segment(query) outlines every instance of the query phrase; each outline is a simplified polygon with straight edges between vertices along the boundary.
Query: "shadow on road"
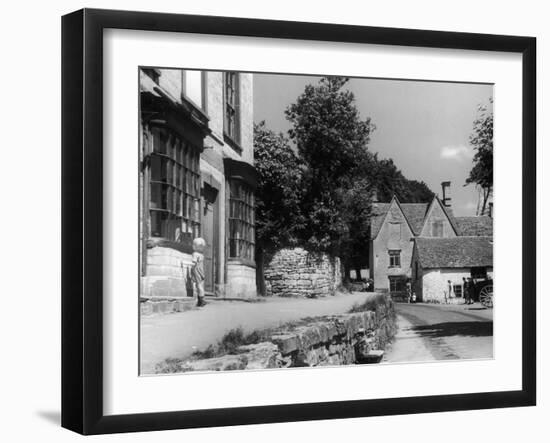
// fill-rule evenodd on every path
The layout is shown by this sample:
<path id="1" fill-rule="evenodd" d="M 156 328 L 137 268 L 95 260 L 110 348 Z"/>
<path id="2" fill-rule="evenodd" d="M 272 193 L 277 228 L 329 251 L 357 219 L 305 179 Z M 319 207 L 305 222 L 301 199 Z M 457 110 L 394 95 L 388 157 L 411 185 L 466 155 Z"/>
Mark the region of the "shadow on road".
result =
<path id="1" fill-rule="evenodd" d="M 433 338 L 438 337 L 460 336 L 479 337 L 493 335 L 493 322 L 489 321 L 484 322 L 452 322 L 418 326 L 413 326 L 410 330 L 417 332 L 420 336 Z"/>

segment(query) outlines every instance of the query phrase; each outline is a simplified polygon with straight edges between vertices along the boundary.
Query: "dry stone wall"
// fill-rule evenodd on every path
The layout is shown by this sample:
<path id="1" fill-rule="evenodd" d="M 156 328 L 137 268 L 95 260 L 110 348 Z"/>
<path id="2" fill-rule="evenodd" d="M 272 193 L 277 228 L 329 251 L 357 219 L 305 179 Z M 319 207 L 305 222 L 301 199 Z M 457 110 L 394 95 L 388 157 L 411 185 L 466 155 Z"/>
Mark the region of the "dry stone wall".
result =
<path id="1" fill-rule="evenodd" d="M 214 371 L 295 367 L 333 366 L 379 362 L 386 346 L 394 337 L 396 328 L 394 304 L 388 295 L 383 303 L 379 304 L 374 311 L 369 311 L 308 319 L 296 324 L 280 327 L 262 342 L 239 347 L 236 353 L 212 358 L 181 362 L 178 371 Z"/>
<path id="2" fill-rule="evenodd" d="M 278 251 L 270 257 L 264 267 L 264 275 L 266 286 L 266 295 L 271 296 L 315 298 L 334 294 L 336 290 L 342 283 L 342 276 L 340 259 L 331 257 L 323 253 L 314 253 L 301 248 L 286 248 Z"/>

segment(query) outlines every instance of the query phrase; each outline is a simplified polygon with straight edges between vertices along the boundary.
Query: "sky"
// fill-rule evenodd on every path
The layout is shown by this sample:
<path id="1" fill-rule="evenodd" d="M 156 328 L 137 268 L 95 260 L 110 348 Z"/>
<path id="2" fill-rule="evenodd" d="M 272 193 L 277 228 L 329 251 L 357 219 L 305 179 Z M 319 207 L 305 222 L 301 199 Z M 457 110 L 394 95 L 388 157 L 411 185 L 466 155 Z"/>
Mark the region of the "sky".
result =
<path id="1" fill-rule="evenodd" d="M 463 186 L 472 166 L 473 149 L 468 142 L 479 104 L 488 104 L 493 92 L 493 85 L 438 82 L 423 82 L 419 81 L 352 78 L 345 86 L 355 94 L 356 105 L 363 119 L 370 117 L 377 129 L 372 133 L 368 150 L 379 153 L 379 158 L 391 158 L 407 178 L 426 182 L 433 192 L 441 196 L 441 181 L 451 181 L 451 206 L 457 216 L 475 215 L 478 199 L 478 193 L 473 185 Z M 254 122 L 266 121 L 267 127 L 277 132 L 286 133 L 290 127 L 283 112 L 303 91 L 306 84 L 318 82 L 320 77 L 287 75 L 254 74 Z"/>

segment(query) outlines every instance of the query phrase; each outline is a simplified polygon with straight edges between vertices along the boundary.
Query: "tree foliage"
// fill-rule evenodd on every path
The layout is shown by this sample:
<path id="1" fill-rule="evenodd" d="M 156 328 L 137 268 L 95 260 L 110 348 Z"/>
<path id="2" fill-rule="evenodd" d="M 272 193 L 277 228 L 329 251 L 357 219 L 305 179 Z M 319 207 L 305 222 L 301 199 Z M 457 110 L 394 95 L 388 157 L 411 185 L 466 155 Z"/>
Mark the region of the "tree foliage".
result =
<path id="1" fill-rule="evenodd" d="M 480 188 L 482 196 L 480 213 L 485 214 L 488 201 L 493 189 L 493 118 L 492 105 L 493 101 L 491 97 L 489 101 L 491 106 L 483 105 L 479 105 L 477 116 L 473 123 L 473 131 L 470 136 L 469 141 L 475 152 L 473 159 L 473 165 L 465 184 L 474 184 Z"/>
<path id="2" fill-rule="evenodd" d="M 377 197 L 379 201 L 389 202 L 394 194 L 401 202 L 414 203 L 430 202 L 434 194 L 423 181 L 411 180 L 407 179 L 397 167 L 394 163 L 392 159 L 379 159 L 376 154 L 373 160 L 371 173 L 373 182 L 376 184 Z"/>
<path id="3" fill-rule="evenodd" d="M 256 242 L 259 247 L 270 249 L 297 244 L 299 236 L 304 227 L 304 219 L 301 209 L 303 164 L 291 147 L 287 138 L 268 129 L 263 121 L 261 123 L 254 125 L 254 146 L 255 164 L 258 175 L 258 184 L 255 203 L 256 213 Z"/>
<path id="4" fill-rule="evenodd" d="M 353 93 L 343 88 L 349 79 L 341 77 L 325 77 L 316 85 L 308 85 L 295 102 L 287 108 L 286 115 L 293 127 L 289 132 L 290 137 L 296 144 L 299 155 L 305 164 L 304 177 L 304 198 L 302 207 L 305 218 L 305 241 L 308 246 L 316 249 L 338 253 L 345 240 L 349 238 L 353 229 L 347 209 L 352 207 L 348 199 L 353 192 L 358 166 L 368 159 L 367 147 L 373 127 L 369 118 L 362 120 L 356 107 Z M 362 207 L 361 214 L 367 214 L 370 209 Z"/>

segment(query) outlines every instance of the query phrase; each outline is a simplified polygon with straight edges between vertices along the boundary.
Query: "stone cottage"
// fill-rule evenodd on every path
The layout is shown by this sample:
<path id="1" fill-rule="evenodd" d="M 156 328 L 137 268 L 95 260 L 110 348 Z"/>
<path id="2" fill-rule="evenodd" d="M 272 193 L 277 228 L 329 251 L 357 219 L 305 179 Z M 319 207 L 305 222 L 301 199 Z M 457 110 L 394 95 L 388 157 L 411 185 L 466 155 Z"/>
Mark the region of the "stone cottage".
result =
<path id="1" fill-rule="evenodd" d="M 464 278 L 470 278 L 484 280 L 493 278 L 493 244 L 492 237 L 482 236 L 463 236 L 451 238 L 416 238 L 412 261 L 412 275 L 413 289 L 423 302 L 455 303 L 464 301 Z"/>
<path id="2" fill-rule="evenodd" d="M 429 203 L 402 203 L 394 196 L 390 203 L 373 203 L 374 216 L 371 221 L 371 232 L 369 266 L 370 278 L 374 279 L 374 290 L 379 291 L 388 291 L 395 294 L 401 294 L 405 292 L 407 278 L 411 278 L 411 261 L 415 237 L 458 237 L 458 229 L 449 208 L 445 207 L 437 196 Z"/>
<path id="3" fill-rule="evenodd" d="M 373 203 L 373 210 L 374 214 L 371 220 L 371 234 L 369 255 L 369 270 L 370 276 L 374 281 L 374 290 L 379 291 L 388 291 L 396 296 L 403 296 L 406 291 L 406 283 L 408 279 L 414 278 L 411 267 L 415 240 L 422 238 L 449 239 L 458 238 L 457 243 L 461 242 L 460 238 L 475 236 L 492 237 L 492 218 L 487 216 L 479 217 L 454 217 L 448 198 L 442 200 L 435 196 L 430 203 L 402 203 L 394 196 L 390 203 Z M 445 182 L 441 185 L 449 186 L 449 182 Z M 417 296 L 421 296 L 421 292 L 417 292 Z"/>
<path id="4" fill-rule="evenodd" d="M 141 68 L 139 77 L 140 111 L 140 246 L 141 298 L 174 298 L 192 296 L 193 291 L 189 276 L 193 239 L 200 236 L 206 240 L 205 261 L 205 294 L 232 297 L 250 297 L 256 294 L 254 251 L 254 193 L 256 182 L 253 154 L 253 111 L 252 107 L 253 79 L 251 74 L 173 69 Z"/>

